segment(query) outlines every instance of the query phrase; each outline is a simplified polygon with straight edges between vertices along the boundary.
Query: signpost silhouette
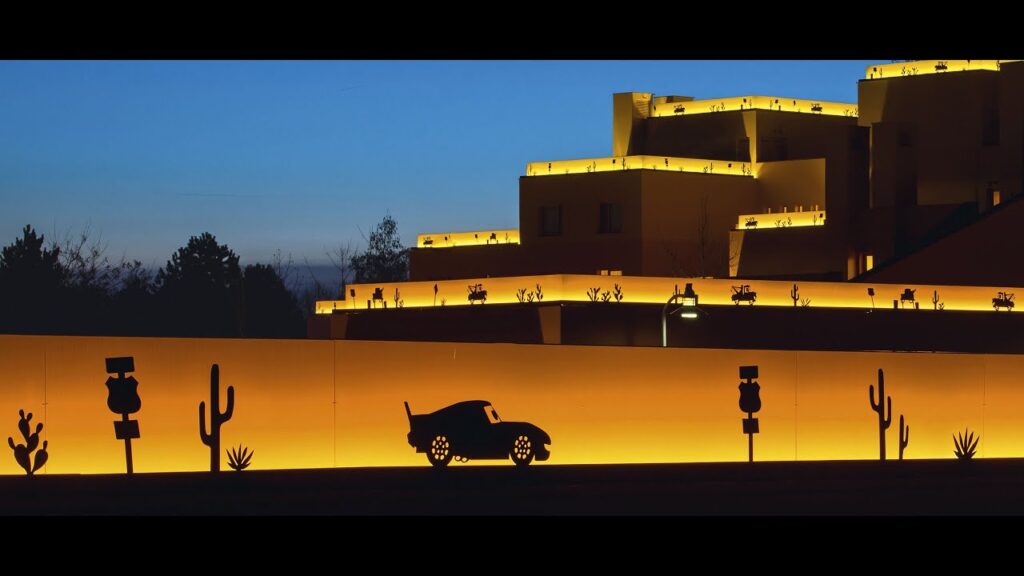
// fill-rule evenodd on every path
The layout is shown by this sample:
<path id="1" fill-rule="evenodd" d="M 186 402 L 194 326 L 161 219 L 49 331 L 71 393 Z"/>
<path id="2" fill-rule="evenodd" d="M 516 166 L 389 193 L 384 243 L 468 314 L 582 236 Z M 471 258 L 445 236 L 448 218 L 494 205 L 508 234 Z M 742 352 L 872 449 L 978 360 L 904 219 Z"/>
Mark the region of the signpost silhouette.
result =
<path id="1" fill-rule="evenodd" d="M 759 395 L 760 385 L 754 380 L 758 378 L 758 366 L 740 366 L 739 371 L 740 378 L 746 381 L 739 384 L 740 397 L 739 402 L 740 409 L 748 415 L 743 421 L 743 432 L 748 435 L 749 462 L 753 462 L 753 435 L 759 432 L 759 420 L 752 415 L 761 409 L 761 401 Z"/>
<path id="2" fill-rule="evenodd" d="M 129 415 L 138 412 L 141 407 L 141 400 L 137 392 L 138 382 L 134 377 L 125 375 L 129 372 L 134 372 L 134 357 L 115 357 L 106 359 L 106 373 L 111 374 L 117 374 L 116 378 L 108 377 L 106 384 L 108 391 L 107 405 L 112 412 L 121 415 L 123 419 L 114 422 L 115 435 L 116 439 L 125 441 L 125 449 L 127 473 L 133 474 L 133 464 L 131 444 L 131 439 L 140 437 L 139 425 L 138 421 L 129 419 Z"/>

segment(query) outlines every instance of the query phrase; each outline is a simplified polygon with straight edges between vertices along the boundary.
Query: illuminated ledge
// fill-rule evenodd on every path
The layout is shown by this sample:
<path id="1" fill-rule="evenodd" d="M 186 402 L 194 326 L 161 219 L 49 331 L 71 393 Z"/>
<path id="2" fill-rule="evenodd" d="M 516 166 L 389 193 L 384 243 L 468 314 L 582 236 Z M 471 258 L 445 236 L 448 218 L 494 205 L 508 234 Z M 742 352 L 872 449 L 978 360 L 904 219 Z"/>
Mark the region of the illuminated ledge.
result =
<path id="1" fill-rule="evenodd" d="M 655 117 L 675 116 L 746 110 L 765 110 L 849 117 L 858 117 L 858 104 L 766 96 L 741 96 L 717 99 L 696 100 L 670 103 L 666 97 L 655 97 L 652 101 L 650 116 Z"/>
<path id="2" fill-rule="evenodd" d="M 942 73 L 985 70 L 992 71 L 999 71 L 1001 63 L 1012 62 L 1017 60 L 922 60 L 918 61 L 874 65 L 866 67 L 865 79 L 877 79 L 935 74 Z"/>
<path id="3" fill-rule="evenodd" d="M 417 236 L 416 248 L 450 248 L 460 246 L 495 245 L 500 244 L 520 244 L 519 229 L 506 229 L 504 230 L 493 230 L 421 234 Z"/>
<path id="4" fill-rule="evenodd" d="M 682 291 L 687 283 L 692 283 L 701 304 L 731 305 L 734 292 L 742 285 L 749 285 L 749 291 L 756 292 L 756 306 L 794 306 L 791 294 L 794 282 L 786 281 L 583 275 L 566 274 L 533 276 L 349 285 L 355 296 L 347 300 L 316 301 L 316 314 L 329 314 L 335 310 L 383 310 L 385 302 L 389 310 L 398 307 L 419 308 L 519 303 L 521 299 L 530 302 L 589 302 L 596 287 L 598 301 L 607 296 L 610 305 L 614 305 L 617 285 L 623 303 L 664 304 L 677 288 Z M 913 302 L 899 302 L 906 289 L 915 290 L 915 300 L 922 310 L 933 310 L 932 298 L 935 291 L 944 310 L 983 311 L 1006 314 L 1006 308 L 994 312 L 993 301 L 1002 291 L 1024 295 L 1024 288 L 830 282 L 807 282 L 797 281 L 799 298 L 810 300 L 809 307 L 869 309 L 892 309 L 894 299 L 899 307 L 915 308 Z M 869 287 L 875 291 L 873 299 L 868 293 Z M 913 309 L 906 313 L 920 313 Z"/>
<path id="5" fill-rule="evenodd" d="M 755 214 L 746 214 L 738 216 L 737 230 L 768 229 L 774 229 L 794 227 L 823 226 L 825 223 L 826 213 L 823 209 L 815 211 L 789 212 L 782 212 Z"/>
<path id="6" fill-rule="evenodd" d="M 581 159 L 546 162 L 531 162 L 526 165 L 526 176 L 542 176 L 630 170 L 657 170 L 679 172 L 755 177 L 754 164 L 747 162 L 733 162 L 713 160 L 640 155 L 632 156 Z"/>

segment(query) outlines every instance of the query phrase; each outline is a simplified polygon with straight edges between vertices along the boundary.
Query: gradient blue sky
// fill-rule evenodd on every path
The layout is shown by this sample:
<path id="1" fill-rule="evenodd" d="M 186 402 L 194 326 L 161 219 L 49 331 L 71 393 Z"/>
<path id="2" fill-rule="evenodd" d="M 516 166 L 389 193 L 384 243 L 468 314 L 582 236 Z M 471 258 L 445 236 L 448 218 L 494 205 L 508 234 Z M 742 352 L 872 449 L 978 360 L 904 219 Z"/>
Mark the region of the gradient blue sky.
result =
<path id="1" fill-rule="evenodd" d="M 871 61 L 601 61 L 225 62 L 0 62 L 0 244 L 8 245 L 28 222 L 47 235 L 76 232 L 87 226 L 108 245 L 108 253 L 160 267 L 192 235 L 209 230 L 248 262 L 265 261 L 278 249 L 300 261 L 322 262 L 325 247 L 347 241 L 357 242 L 387 211 L 396 219 L 405 244 L 413 245 L 416 233 L 518 227 L 518 179 L 528 161 L 603 156 L 610 154 L 612 92 L 639 91 L 707 98 L 754 94 L 856 102 L 857 81 Z"/>

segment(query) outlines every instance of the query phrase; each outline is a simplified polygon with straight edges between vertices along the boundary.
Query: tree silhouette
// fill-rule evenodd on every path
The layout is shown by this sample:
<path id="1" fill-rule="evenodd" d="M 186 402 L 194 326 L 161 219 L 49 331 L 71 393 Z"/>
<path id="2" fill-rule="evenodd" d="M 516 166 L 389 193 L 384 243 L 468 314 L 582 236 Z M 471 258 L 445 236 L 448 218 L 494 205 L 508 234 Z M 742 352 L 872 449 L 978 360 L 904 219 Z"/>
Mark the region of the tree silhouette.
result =
<path id="1" fill-rule="evenodd" d="M 49 249 L 44 247 L 45 237 L 37 234 L 29 224 L 23 228 L 22 237 L 0 250 L 0 329 L 9 332 L 48 332 L 56 328 L 59 317 L 57 302 L 61 295 L 65 277 L 64 270 L 60 263 L 60 249 L 56 246 Z"/>
<path id="2" fill-rule="evenodd" d="M 302 312 L 299 307 L 296 298 L 286 287 L 283 279 L 274 267 L 262 264 L 248 265 L 244 271 L 244 336 L 252 338 L 300 338 L 305 336 L 305 325 Z"/>
<path id="3" fill-rule="evenodd" d="M 355 283 L 388 282 L 403 281 L 407 279 L 408 271 L 408 260 L 407 251 L 402 245 L 397 229 L 397 224 L 391 216 L 387 215 L 375 228 L 370 234 L 365 251 L 352 257 L 351 266 L 355 274 Z"/>
<path id="4" fill-rule="evenodd" d="M 238 337 L 242 330 L 242 274 L 238 263 L 239 257 L 225 245 L 220 245 L 212 234 L 204 233 L 199 236 L 192 236 L 185 247 L 180 248 L 157 274 L 158 302 L 164 318 L 163 327 L 166 335 L 187 336 Z"/>

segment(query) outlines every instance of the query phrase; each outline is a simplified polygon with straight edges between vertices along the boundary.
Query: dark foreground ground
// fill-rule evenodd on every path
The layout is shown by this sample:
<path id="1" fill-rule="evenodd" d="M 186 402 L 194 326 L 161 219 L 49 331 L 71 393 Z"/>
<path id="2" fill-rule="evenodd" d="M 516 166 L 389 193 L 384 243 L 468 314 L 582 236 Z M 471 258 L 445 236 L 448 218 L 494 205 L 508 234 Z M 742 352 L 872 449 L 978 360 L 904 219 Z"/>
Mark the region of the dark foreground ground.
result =
<path id="1" fill-rule="evenodd" d="M 410 514 L 451 515 L 474 514 L 742 514 L 1024 514 L 1024 459 L 988 459 L 965 463 L 949 460 L 890 462 L 835 462 L 722 464 L 625 465 L 502 467 L 386 468 L 227 472 L 215 476 L 205 473 L 70 476 L 0 477 L 0 515 L 148 514 L 170 515 L 247 514 Z"/>

